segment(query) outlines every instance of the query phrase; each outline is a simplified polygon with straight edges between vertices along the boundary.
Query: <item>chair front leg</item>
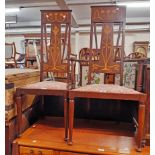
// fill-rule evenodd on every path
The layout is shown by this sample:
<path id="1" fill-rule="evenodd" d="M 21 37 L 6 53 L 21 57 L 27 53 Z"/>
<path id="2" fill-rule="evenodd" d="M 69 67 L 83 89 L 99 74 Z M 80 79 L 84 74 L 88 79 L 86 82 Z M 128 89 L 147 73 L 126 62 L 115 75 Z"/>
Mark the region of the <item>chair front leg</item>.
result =
<path id="1" fill-rule="evenodd" d="M 137 150 L 138 152 L 142 151 L 142 145 L 144 134 L 144 128 L 145 114 L 145 103 L 140 102 L 139 104 L 138 117 L 138 128 L 137 139 L 137 143 L 138 147 Z"/>
<path id="2" fill-rule="evenodd" d="M 68 131 L 69 117 L 69 113 L 68 115 L 69 111 L 69 102 L 67 98 L 64 98 L 64 122 L 65 132 L 65 136 L 64 140 L 67 141 L 68 139 Z"/>
<path id="3" fill-rule="evenodd" d="M 68 145 L 72 145 L 74 143 L 72 141 L 73 131 L 74 117 L 74 100 L 73 99 L 69 101 L 69 136 Z"/>

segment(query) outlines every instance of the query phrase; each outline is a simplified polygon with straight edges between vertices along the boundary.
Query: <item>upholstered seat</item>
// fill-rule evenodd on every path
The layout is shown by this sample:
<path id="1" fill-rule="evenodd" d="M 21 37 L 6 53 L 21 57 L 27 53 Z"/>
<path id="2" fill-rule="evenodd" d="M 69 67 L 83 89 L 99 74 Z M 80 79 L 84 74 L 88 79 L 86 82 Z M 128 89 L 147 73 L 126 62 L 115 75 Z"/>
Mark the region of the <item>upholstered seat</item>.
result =
<path id="1" fill-rule="evenodd" d="M 41 81 L 43 82 L 39 82 L 31 84 L 30 84 L 24 87 L 26 89 L 33 89 L 31 88 L 36 89 L 40 89 L 55 90 L 67 90 L 67 83 L 60 82 L 54 81 Z M 21 88 L 22 90 L 22 87 Z"/>
<path id="2" fill-rule="evenodd" d="M 71 90 L 74 91 L 88 92 L 92 92 L 105 93 L 112 93 L 121 94 L 119 93 L 124 94 L 141 94 L 141 93 L 132 89 L 122 86 L 110 84 L 93 84 L 89 85 L 77 88 L 78 89 Z"/>

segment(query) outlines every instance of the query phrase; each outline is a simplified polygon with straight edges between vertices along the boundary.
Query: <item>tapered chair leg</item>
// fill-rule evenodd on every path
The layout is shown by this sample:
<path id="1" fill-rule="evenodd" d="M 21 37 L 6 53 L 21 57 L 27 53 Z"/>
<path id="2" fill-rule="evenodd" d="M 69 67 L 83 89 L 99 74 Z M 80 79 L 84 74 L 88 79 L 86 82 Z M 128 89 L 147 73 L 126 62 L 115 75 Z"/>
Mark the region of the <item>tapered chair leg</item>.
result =
<path id="1" fill-rule="evenodd" d="M 138 147 L 137 150 L 138 152 L 142 151 L 142 145 L 144 133 L 144 128 L 145 114 L 145 104 L 143 103 L 139 103 L 138 118 L 138 131 L 137 135 L 138 133 L 137 138 L 137 143 Z"/>
<path id="2" fill-rule="evenodd" d="M 74 100 L 70 100 L 69 103 L 69 134 L 68 145 L 72 145 L 74 143 L 72 141 L 73 131 L 74 117 Z"/>
<path id="3" fill-rule="evenodd" d="M 64 140 L 67 141 L 68 139 L 68 131 L 69 117 L 69 113 L 68 115 L 69 111 L 69 104 L 67 98 L 65 98 L 64 101 L 64 120 L 65 132 L 65 136 Z"/>

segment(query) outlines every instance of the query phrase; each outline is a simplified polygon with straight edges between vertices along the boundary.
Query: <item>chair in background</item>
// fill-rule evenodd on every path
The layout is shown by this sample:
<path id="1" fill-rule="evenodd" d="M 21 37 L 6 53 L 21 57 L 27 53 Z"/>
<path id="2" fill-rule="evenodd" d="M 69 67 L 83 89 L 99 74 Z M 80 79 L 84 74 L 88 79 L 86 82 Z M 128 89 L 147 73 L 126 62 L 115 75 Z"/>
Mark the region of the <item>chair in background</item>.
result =
<path id="1" fill-rule="evenodd" d="M 89 85 L 74 89 L 69 91 L 69 136 L 68 144 L 72 145 L 73 126 L 74 118 L 74 110 L 75 98 L 79 97 L 82 98 L 86 98 L 90 100 L 93 98 L 98 99 L 109 99 L 116 100 L 117 104 L 121 100 L 129 100 L 138 101 L 138 127 L 136 140 L 137 144 L 138 151 L 141 151 L 142 147 L 143 138 L 144 123 L 145 109 L 146 95 L 142 93 L 136 91 L 122 86 L 123 82 L 123 69 L 124 47 L 124 34 L 126 14 L 126 8 L 122 6 L 123 7 L 113 6 L 92 6 L 91 9 L 91 21 L 90 44 L 90 49 L 91 51 L 89 55 L 89 62 L 88 83 Z M 116 74 L 120 74 L 120 85 L 112 84 L 91 84 L 92 80 L 91 76 L 93 73 Z M 93 58 L 95 53 L 93 51 L 95 45 L 97 46 L 95 48 L 101 52 L 98 56 L 98 60 L 94 62 Z M 115 46 L 115 49 L 119 48 L 120 54 L 118 61 L 116 58 L 116 54 L 114 48 Z M 97 36 L 97 30 L 102 30 L 98 37 Z M 97 38 L 100 37 L 100 44 L 99 44 Z M 95 40 L 95 44 L 94 44 L 93 40 Z M 135 103 L 134 101 L 130 104 Z"/>
<path id="2" fill-rule="evenodd" d="M 5 67 L 8 68 L 16 68 L 21 66 L 19 65 L 24 65 L 25 54 L 18 53 L 16 50 L 16 47 L 14 42 L 12 43 L 5 43 Z"/>
<path id="3" fill-rule="evenodd" d="M 70 45 L 71 27 L 71 10 L 42 10 L 41 13 L 41 48 L 40 59 L 41 57 L 40 64 L 40 82 L 28 85 L 24 87 L 18 88 L 17 87 L 16 94 L 17 113 L 18 131 L 18 135 L 21 134 L 22 130 L 22 96 L 26 94 L 41 95 L 41 96 L 46 95 L 63 96 L 64 98 L 64 113 L 65 135 L 65 140 L 67 140 L 68 136 L 67 127 L 68 129 L 68 90 L 71 89 L 73 83 L 71 77 L 71 69 L 72 69 L 70 61 L 71 53 L 70 49 L 71 43 Z M 65 84 L 64 82 L 52 81 L 46 80 L 47 77 L 47 73 L 51 73 L 51 72 L 55 73 L 59 73 L 66 74 L 67 79 Z M 61 38 L 63 32 L 65 37 L 63 47 L 61 45 Z M 51 44 L 47 45 L 47 34 L 50 34 L 49 39 L 50 37 L 50 43 Z M 43 102 L 43 97 L 42 100 Z"/>
<path id="4" fill-rule="evenodd" d="M 25 52 L 26 50 L 25 54 L 26 52 L 25 62 L 25 66 L 28 68 L 39 68 L 38 66 L 38 62 L 36 65 L 37 59 L 36 54 L 35 50 L 36 51 L 35 47 L 36 49 L 36 41 L 34 40 L 28 40 L 28 38 L 25 42 Z"/>
<path id="5" fill-rule="evenodd" d="M 88 84 L 88 72 L 87 72 L 89 64 L 89 60 L 90 50 L 91 52 L 90 48 L 82 48 L 79 53 L 80 72 L 80 75 L 79 86 L 82 86 L 86 84 L 87 82 Z M 115 75 L 113 74 L 102 74 L 104 73 L 100 74 L 101 73 L 97 74 L 96 74 L 94 73 L 91 78 L 93 79 L 93 83 L 103 83 L 104 80 L 104 83 L 110 84 L 114 83 L 115 77 Z M 92 59 L 93 61 L 97 61 L 99 59 L 100 51 L 99 49 L 92 49 L 93 51 Z M 120 59 L 120 52 L 121 48 L 119 47 L 114 47 L 115 59 L 118 60 Z"/>

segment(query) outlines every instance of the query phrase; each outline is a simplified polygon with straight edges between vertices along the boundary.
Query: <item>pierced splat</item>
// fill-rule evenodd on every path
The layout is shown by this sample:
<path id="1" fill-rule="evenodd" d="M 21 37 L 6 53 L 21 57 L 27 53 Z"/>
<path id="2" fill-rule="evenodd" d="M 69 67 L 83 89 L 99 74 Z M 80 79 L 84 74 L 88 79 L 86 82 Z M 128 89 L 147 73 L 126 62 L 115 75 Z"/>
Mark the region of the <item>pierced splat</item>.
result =
<path id="1" fill-rule="evenodd" d="M 51 27 L 51 35 L 50 44 L 48 48 L 47 49 L 47 63 L 44 64 L 44 70 L 49 70 L 55 72 L 66 72 L 67 68 L 67 64 L 65 64 L 62 62 L 62 58 L 61 41 L 61 25 L 59 24 L 53 24 Z"/>
<path id="2" fill-rule="evenodd" d="M 109 72 L 107 73 L 111 72 L 111 73 L 115 72 L 115 73 L 120 71 L 120 64 L 117 63 L 113 61 L 114 59 L 114 54 L 113 50 L 114 52 L 113 41 L 113 24 L 105 24 L 103 25 L 102 34 L 100 52 L 100 56 L 99 61 L 93 63 L 92 66 L 92 71 L 97 72 L 105 72 L 103 73 Z"/>
<path id="3" fill-rule="evenodd" d="M 53 11 L 43 10 L 42 13 L 42 39 L 42 50 L 41 64 L 42 66 L 41 71 L 44 72 L 49 72 L 66 74 L 69 73 L 69 68 L 68 59 L 71 52 L 70 51 L 70 42 L 71 22 L 71 10 L 57 10 Z M 47 37 L 49 35 L 46 35 L 50 33 L 50 35 L 51 36 Z M 48 42 L 47 43 L 47 38 L 50 41 Z"/>
<path id="4" fill-rule="evenodd" d="M 125 15 L 125 8 L 123 7 L 109 6 L 104 7 L 102 6 L 95 6 L 91 7 L 91 25 L 90 46 L 90 51 L 91 49 L 90 57 L 89 62 L 90 60 L 89 71 L 89 79 L 88 83 L 91 83 L 91 75 L 94 71 L 96 73 L 117 74 L 121 74 L 121 79 L 122 77 L 122 72 L 123 72 L 122 68 L 123 64 L 124 44 L 124 35 Z M 93 50 L 95 47 L 98 51 L 98 57 L 97 61 L 92 61 L 92 57 L 94 56 L 94 52 Z"/>

